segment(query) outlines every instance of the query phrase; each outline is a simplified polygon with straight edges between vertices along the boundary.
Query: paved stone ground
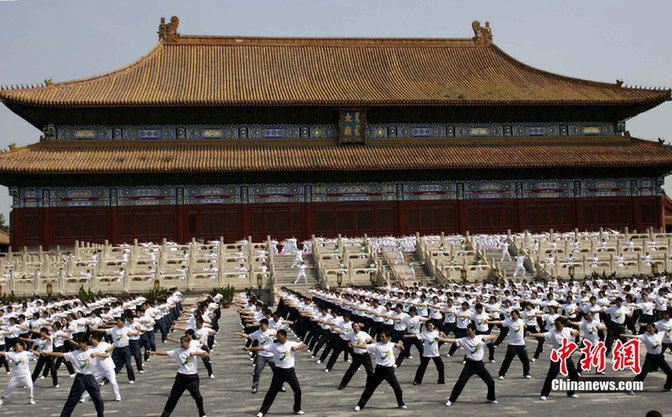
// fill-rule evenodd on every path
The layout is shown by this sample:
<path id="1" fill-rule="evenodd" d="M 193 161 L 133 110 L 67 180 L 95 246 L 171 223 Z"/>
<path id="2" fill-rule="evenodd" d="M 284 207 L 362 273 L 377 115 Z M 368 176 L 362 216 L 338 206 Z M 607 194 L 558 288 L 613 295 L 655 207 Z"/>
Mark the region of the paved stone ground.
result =
<path id="1" fill-rule="evenodd" d="M 532 380 L 523 379 L 520 364 L 515 359 L 505 381 L 496 381 L 498 405 L 485 404 L 485 385 L 476 377 L 472 378 L 457 402 L 449 409 L 444 404 L 461 369 L 461 357 L 443 358 L 446 365 L 446 385 L 435 385 L 436 371 L 431 362 L 422 386 L 413 386 L 412 381 L 419 359 L 414 349 L 414 359 L 405 361 L 397 372 L 409 410 L 396 409 L 392 390 L 384 382 L 374 395 L 365 409 L 358 413 L 352 411 L 364 387 L 365 376 L 362 368 L 344 391 L 337 391 L 336 387 L 348 365 L 340 359 L 330 374 L 324 374 L 322 365 L 317 365 L 305 350 L 297 353 L 297 372 L 303 391 L 303 410 L 310 416 L 442 416 L 448 414 L 471 416 L 491 415 L 496 416 L 643 416 L 649 409 L 658 409 L 665 415 L 672 415 L 672 393 L 662 391 L 663 373 L 650 374 L 645 383 L 645 391 L 633 397 L 620 393 L 598 394 L 580 393 L 580 399 L 569 399 L 562 393 L 553 393 L 547 402 L 538 401 L 538 397 L 548 365 L 549 348 L 545 348 L 542 363 L 532 364 Z M 228 335 L 241 329 L 234 310 L 224 310 L 221 322 L 221 331 L 213 355 L 215 380 L 205 379 L 205 368 L 199 363 L 201 378 L 201 391 L 205 399 L 205 409 L 209 416 L 254 416 L 259 408 L 270 382 L 270 368 L 264 369 L 258 394 L 250 394 L 252 366 L 247 354 L 241 351 L 242 339 Z M 146 365 L 144 375 L 137 375 L 136 385 L 129 385 L 124 371 L 118 375 L 123 399 L 121 403 L 114 403 L 110 387 L 106 385 L 101 388 L 105 406 L 105 414 L 111 416 L 156 416 L 160 415 L 172 385 L 176 369 L 175 361 L 166 357 L 154 357 Z M 50 379 L 36 381 L 35 391 L 36 406 L 26 405 L 25 390 L 16 390 L 0 409 L 0 416 L 58 416 L 68 394 L 72 381 L 61 367 L 60 388 L 52 389 Z M 292 416 L 292 392 L 279 393 L 268 416 Z M 172 416 L 195 416 L 197 412 L 191 397 L 185 392 Z M 93 405 L 89 402 L 77 406 L 73 416 L 95 416 Z M 487 365 L 494 378 L 505 351 L 500 348 L 495 352 L 498 363 Z M 4 386 L 10 377 L 3 373 L 0 377 L 0 384 Z M 174 343 L 156 346 L 160 349 L 173 348 Z M 668 355 L 668 362 L 672 362 L 672 356 Z"/>

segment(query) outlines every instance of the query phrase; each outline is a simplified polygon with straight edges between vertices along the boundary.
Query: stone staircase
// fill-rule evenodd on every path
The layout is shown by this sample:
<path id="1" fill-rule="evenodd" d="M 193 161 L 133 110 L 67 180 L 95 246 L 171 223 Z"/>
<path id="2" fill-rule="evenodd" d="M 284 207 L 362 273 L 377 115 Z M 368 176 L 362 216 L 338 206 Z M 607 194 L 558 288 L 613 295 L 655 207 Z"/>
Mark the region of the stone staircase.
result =
<path id="1" fill-rule="evenodd" d="M 493 258 L 500 269 L 502 273 L 508 279 L 512 278 L 515 270 L 516 263 L 511 249 L 509 249 L 512 259 L 511 261 L 506 260 L 500 263 L 502 252 L 499 248 L 495 250 L 487 250 L 485 251 L 488 261 L 492 263 Z M 516 278 L 522 279 L 527 278 L 529 279 L 533 277 L 529 267 L 529 259 L 526 259 L 525 265 L 526 269 L 525 278 L 520 272 Z"/>
<path id="2" fill-rule="evenodd" d="M 408 265 L 409 262 L 413 261 L 416 276 L 415 280 L 410 278 L 403 283 L 406 285 L 411 285 L 414 281 L 423 284 L 434 283 L 435 279 L 428 270 L 424 262 L 420 260 L 420 259 L 416 252 L 404 253 L 404 265 Z M 391 284 L 395 284 L 395 276 L 390 265 L 385 257 L 382 253 L 376 253 L 376 259 L 380 261 L 386 274 L 389 274 L 391 280 Z M 404 280 L 406 274 L 407 268 L 402 266 L 402 262 L 399 263 L 400 278 Z M 390 260 L 393 264 L 397 254 L 392 254 L 393 256 Z"/>
<path id="3" fill-rule="evenodd" d="M 276 282 L 278 288 L 285 286 L 308 296 L 309 294 L 308 290 L 313 287 L 318 285 L 318 271 L 312 255 L 304 255 L 303 259 L 306 266 L 306 273 L 308 284 L 305 284 L 303 277 L 300 282 L 294 285 L 298 273 L 298 268 L 290 268 L 295 259 L 294 255 L 278 255 L 273 257 L 273 261 L 275 266 Z"/>

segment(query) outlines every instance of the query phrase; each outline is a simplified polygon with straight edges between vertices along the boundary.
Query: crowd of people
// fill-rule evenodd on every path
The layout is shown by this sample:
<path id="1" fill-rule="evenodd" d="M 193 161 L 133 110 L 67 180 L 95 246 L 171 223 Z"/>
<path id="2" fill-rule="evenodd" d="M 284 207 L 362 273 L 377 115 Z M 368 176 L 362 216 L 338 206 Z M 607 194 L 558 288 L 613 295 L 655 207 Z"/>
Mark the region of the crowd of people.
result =
<path id="1" fill-rule="evenodd" d="M 210 379 L 214 378 L 208 352 L 213 348 L 219 320 L 221 294 L 215 292 L 205 295 L 193 306 L 185 310 L 182 304 L 183 294 L 173 288 L 162 296 L 150 301 L 139 295 L 95 297 L 86 303 L 75 297 L 57 298 L 45 301 L 36 297 L 16 304 L 0 305 L 0 363 L 11 376 L 1 395 L 0 404 L 8 400 L 16 387 L 25 386 L 29 405 L 34 405 L 34 383 L 50 375 L 53 387 L 59 388 L 59 374 L 64 366 L 70 378 L 75 378 L 60 416 L 70 416 L 77 404 L 92 400 L 99 417 L 105 414 L 99 386 L 106 382 L 111 388 L 115 401 L 123 401 L 117 375 L 125 368 L 128 384 L 135 384 L 137 376 L 145 373 L 145 368 L 152 355 L 169 356 L 177 361 L 178 373 L 161 416 L 169 416 L 183 392 L 187 389 L 194 399 L 201 417 L 206 416 L 199 390 L 199 382 L 195 357 L 202 357 Z M 157 350 L 156 343 L 179 343 L 177 349 Z M 184 331 L 184 335 L 178 339 L 173 337 L 173 332 Z M 30 363 L 33 358 L 37 360 L 32 373 Z"/>
<path id="2" fill-rule="evenodd" d="M 278 304 L 272 309 L 247 290 L 236 295 L 242 329 L 234 335 L 242 338 L 253 365 L 251 393 L 260 391 L 264 368 L 272 379 L 257 415 L 263 417 L 269 411 L 278 393 L 289 387 L 294 393 L 293 413 L 303 415 L 301 386 L 294 356 L 303 349 L 330 375 L 341 355 L 348 364 L 347 370 L 333 382 L 336 390 L 345 391 L 354 377 L 366 380 L 365 388 L 352 404 L 354 411 L 363 410 L 383 380 L 392 388 L 398 408 L 407 408 L 403 388 L 395 374 L 412 363 L 414 353 L 418 355 L 412 385 L 424 384 L 430 361 L 436 369 L 436 384 L 445 384 L 448 372 L 459 377 L 447 395 L 446 407 L 454 405 L 474 374 L 484 382 L 486 402 L 497 404 L 496 383 L 503 383 L 517 357 L 523 378 L 531 378 L 530 369 L 544 351 L 559 350 L 566 341 L 604 342 L 608 356 L 616 341 L 639 340 L 647 354 L 635 379 L 642 382 L 650 371 L 659 370 L 667 376 L 663 388 L 672 391 L 672 371 L 664 357 L 667 350 L 672 351 L 672 280 L 664 276 L 617 279 L 589 279 L 581 281 L 525 281 L 454 283 L 432 286 L 316 289 L 305 295 L 284 287 L 278 292 Z M 161 416 L 170 416 L 185 390 L 191 394 L 201 417 L 205 415 L 197 364 L 201 360 L 209 378 L 215 378 L 210 357 L 219 327 L 221 294 L 204 294 L 193 306 L 182 307 L 183 295 L 175 289 L 151 302 L 139 295 L 95 297 L 86 303 L 74 297 L 44 300 L 37 298 L 0 306 L 0 364 L 11 376 L 2 393 L 0 404 L 10 399 L 16 388 L 25 387 L 29 404 L 35 404 L 34 387 L 37 380 L 49 377 L 56 388 L 64 368 L 73 381 L 61 415 L 70 416 L 79 402 L 92 401 L 99 417 L 105 412 L 99 386 L 107 382 L 116 401 L 121 401 L 120 372 L 131 385 L 142 379 L 152 356 L 169 356 L 177 362 L 177 373 Z M 560 371 L 560 363 L 551 361 L 545 380 L 540 385 L 539 399 L 546 400 L 551 393 L 551 383 Z M 569 380 L 577 380 L 584 371 L 570 356 L 566 361 Z M 175 349 L 158 350 L 155 344 L 176 343 Z M 501 361 L 495 378 L 490 372 Z M 567 396 L 577 398 L 576 392 L 568 391 Z M 445 357 L 459 359 L 444 363 Z M 460 370 L 450 367 L 461 362 Z"/>
<path id="3" fill-rule="evenodd" d="M 366 385 L 354 407 L 354 411 L 362 410 L 383 380 L 392 387 L 398 408 L 406 408 L 402 388 L 395 374 L 416 349 L 420 358 L 412 384 L 421 385 L 430 361 L 437 369 L 437 384 L 445 384 L 446 366 L 441 356 L 454 357 L 461 348 L 462 370 L 444 405 L 453 406 L 471 377 L 477 374 L 486 386 L 486 402 L 496 404 L 496 382 L 484 364 L 501 361 L 496 378 L 503 382 L 516 356 L 520 362 L 523 378 L 529 379 L 531 364 L 538 361 L 542 352 L 560 349 L 565 341 L 598 343 L 604 341 L 608 357 L 616 340 L 639 339 L 646 353 L 642 370 L 634 379 L 642 382 L 650 370 L 661 370 L 666 376 L 664 390 L 672 390 L 672 372 L 664 357 L 666 350 L 672 350 L 672 313 L 671 278 L 643 276 L 624 279 L 592 279 L 564 282 L 555 280 L 532 282 L 515 280 L 499 283 L 454 283 L 439 286 L 385 287 L 374 289 L 348 287 L 336 290 L 315 289 L 304 295 L 287 288 L 280 290 L 278 307 L 274 312 L 249 293 L 241 293 L 239 304 L 243 331 L 237 334 L 247 339 L 246 347 L 255 362 L 251 393 L 258 392 L 261 371 L 267 363 L 273 370 L 272 382 L 257 415 L 262 417 L 268 412 L 277 393 L 288 383 L 294 393 L 294 412 L 302 415 L 300 383 L 294 365 L 295 352 L 304 349 L 329 374 L 341 355 L 351 364 L 337 383 L 333 382 L 338 390 L 344 390 L 361 367 L 366 374 Z M 539 399 L 545 401 L 551 393 L 551 384 L 560 372 L 560 362 L 551 361 L 545 380 L 540 384 Z M 583 369 L 569 356 L 566 361 L 569 379 L 577 381 Z M 498 358 L 497 348 L 505 344 L 507 350 Z M 579 398 L 571 389 L 566 395 L 570 398 Z M 535 351 L 528 355 L 527 345 Z M 297 341 L 289 341 L 293 334 Z"/>

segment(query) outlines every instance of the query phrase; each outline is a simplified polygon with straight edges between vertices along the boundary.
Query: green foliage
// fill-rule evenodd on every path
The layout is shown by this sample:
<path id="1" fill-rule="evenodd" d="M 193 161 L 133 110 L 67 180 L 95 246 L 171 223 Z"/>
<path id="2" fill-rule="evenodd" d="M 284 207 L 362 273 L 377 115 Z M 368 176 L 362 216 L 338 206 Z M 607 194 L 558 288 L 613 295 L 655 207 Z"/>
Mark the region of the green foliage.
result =
<path id="1" fill-rule="evenodd" d="M 608 275 L 604 269 L 601 274 L 596 271 L 593 271 L 589 277 L 593 280 L 601 279 L 602 280 L 608 280 L 615 279 L 616 277 L 616 273 L 614 272 Z"/>
<path id="2" fill-rule="evenodd" d="M 100 290 L 96 293 L 92 292 L 90 288 L 87 290 L 84 289 L 83 285 L 79 288 L 77 296 L 82 302 L 87 302 L 91 300 L 96 297 L 101 297 L 103 294 L 101 290 Z"/>
<path id="3" fill-rule="evenodd" d="M 0 297 L 0 303 L 5 304 L 11 304 L 16 302 L 17 298 L 13 290 L 9 295 L 7 293 L 3 293 Z"/>
<path id="4" fill-rule="evenodd" d="M 167 295 L 168 291 L 169 290 L 161 288 L 157 290 L 153 289 L 152 289 L 145 294 L 144 293 L 144 297 L 148 300 L 147 301 L 151 303 L 160 298 L 166 295 Z"/>
<path id="5" fill-rule="evenodd" d="M 0 230 L 1 230 L 5 232 L 9 232 L 9 226 L 10 225 L 6 224 L 6 219 L 4 214 L 2 213 L 0 213 Z"/>
<path id="6" fill-rule="evenodd" d="M 233 286 L 229 285 L 225 286 L 227 287 L 223 287 L 215 288 L 215 291 L 222 295 L 222 303 L 228 303 L 230 304 L 233 300 L 235 289 Z"/>

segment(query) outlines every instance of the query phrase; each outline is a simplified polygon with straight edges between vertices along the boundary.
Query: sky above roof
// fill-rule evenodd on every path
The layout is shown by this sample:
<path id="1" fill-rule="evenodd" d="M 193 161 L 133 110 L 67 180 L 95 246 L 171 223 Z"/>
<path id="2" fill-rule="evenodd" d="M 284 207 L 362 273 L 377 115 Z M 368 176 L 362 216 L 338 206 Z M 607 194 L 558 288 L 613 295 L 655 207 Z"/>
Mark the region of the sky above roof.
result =
<path id="1" fill-rule="evenodd" d="M 84 0 L 18 0 L 0 2 L 0 85 L 33 84 L 52 77 L 54 81 L 70 80 L 114 70 L 138 59 L 156 44 L 159 17 L 179 16 L 180 20 L 178 31 L 183 34 L 205 35 L 351 37 L 472 37 L 472 20 L 489 21 L 493 32 L 494 43 L 515 58 L 531 66 L 557 73 L 591 80 L 611 82 L 621 78 L 628 85 L 672 87 L 672 50 L 667 29 L 672 3 L 666 0 L 647 1 L 645 6 L 630 0 L 574 0 L 559 2 L 480 0 L 475 2 L 453 1 L 342 0 L 329 2 L 320 0 L 259 0 L 252 2 L 209 0 L 194 2 L 171 0 L 153 1 L 117 0 L 113 2 Z M 659 137 L 672 141 L 669 127 L 672 105 L 668 102 L 627 122 L 633 136 L 654 140 Z M 0 105 L 0 148 L 5 149 L 11 142 L 21 146 L 37 142 L 40 132 L 4 107 Z M 7 189 L 0 186 L 0 213 L 9 214 L 11 203 Z M 672 182 L 667 180 L 665 188 L 672 196 Z"/>

